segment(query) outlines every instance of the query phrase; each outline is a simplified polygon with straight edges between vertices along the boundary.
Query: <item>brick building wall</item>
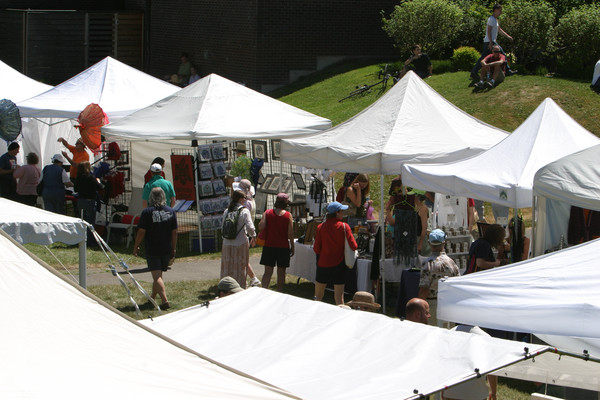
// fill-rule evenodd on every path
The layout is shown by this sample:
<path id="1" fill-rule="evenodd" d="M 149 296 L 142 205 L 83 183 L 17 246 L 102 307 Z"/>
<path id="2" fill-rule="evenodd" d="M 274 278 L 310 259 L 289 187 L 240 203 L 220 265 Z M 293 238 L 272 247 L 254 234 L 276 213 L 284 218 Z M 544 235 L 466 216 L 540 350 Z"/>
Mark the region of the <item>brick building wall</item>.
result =
<path id="1" fill-rule="evenodd" d="M 54 0 L 50 3 L 43 0 L 0 0 L 0 8 L 41 8 L 91 10 L 131 10 L 144 12 L 144 71 L 160 78 L 177 72 L 181 52 L 187 52 L 201 74 L 216 73 L 232 80 L 263 91 L 286 84 L 297 77 L 319 69 L 338 60 L 350 58 L 366 58 L 394 60 L 397 56 L 391 41 L 381 29 L 381 11 L 389 14 L 398 0 L 172 0 L 120 0 L 99 2 L 88 0 Z"/>

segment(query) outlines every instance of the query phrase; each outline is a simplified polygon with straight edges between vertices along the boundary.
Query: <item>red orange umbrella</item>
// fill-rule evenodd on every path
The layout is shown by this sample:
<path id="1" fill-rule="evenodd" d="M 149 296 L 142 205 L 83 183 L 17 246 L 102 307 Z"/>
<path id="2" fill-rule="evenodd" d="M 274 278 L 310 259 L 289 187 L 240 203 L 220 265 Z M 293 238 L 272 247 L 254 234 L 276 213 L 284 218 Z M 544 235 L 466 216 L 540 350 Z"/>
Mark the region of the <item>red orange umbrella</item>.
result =
<path id="1" fill-rule="evenodd" d="M 101 127 L 109 122 L 107 116 L 99 105 L 94 103 L 91 103 L 81 112 L 78 118 L 79 125 L 74 126 L 79 129 L 82 140 L 86 146 L 92 150 L 98 149 L 101 143 Z"/>

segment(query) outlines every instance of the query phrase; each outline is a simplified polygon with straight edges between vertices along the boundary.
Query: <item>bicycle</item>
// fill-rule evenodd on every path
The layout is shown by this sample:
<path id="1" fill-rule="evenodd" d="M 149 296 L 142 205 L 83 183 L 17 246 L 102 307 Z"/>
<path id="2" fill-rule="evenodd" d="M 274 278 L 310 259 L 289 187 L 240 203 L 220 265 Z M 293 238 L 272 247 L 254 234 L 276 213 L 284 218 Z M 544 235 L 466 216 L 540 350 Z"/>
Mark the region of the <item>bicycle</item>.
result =
<path id="1" fill-rule="evenodd" d="M 347 96 L 339 100 L 338 102 L 342 102 L 342 101 L 355 96 L 359 95 L 363 95 L 371 90 L 374 86 L 382 85 L 380 92 L 383 93 L 387 87 L 387 83 L 391 76 L 388 72 L 388 68 L 389 64 L 386 64 L 382 72 L 381 69 L 378 74 L 378 79 L 382 79 L 380 81 L 373 84 L 369 85 L 356 86 L 356 89 Z"/>

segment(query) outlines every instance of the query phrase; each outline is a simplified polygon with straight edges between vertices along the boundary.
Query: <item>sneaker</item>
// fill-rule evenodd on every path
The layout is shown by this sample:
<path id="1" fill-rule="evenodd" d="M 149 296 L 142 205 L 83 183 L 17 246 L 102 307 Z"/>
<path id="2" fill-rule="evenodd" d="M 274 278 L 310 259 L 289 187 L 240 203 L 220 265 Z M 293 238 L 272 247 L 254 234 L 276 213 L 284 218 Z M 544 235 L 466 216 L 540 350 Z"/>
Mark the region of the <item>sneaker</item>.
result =
<path id="1" fill-rule="evenodd" d="M 480 80 L 480 78 L 479 74 L 475 73 L 476 72 L 471 72 L 470 75 L 470 79 L 474 81 L 476 81 Z"/>
<path id="2" fill-rule="evenodd" d="M 485 81 L 485 87 L 486 87 L 490 89 L 491 89 L 495 86 L 494 85 L 491 81 L 487 81 L 486 83 Z"/>
<path id="3" fill-rule="evenodd" d="M 508 70 L 505 75 L 508 77 L 509 76 L 516 75 L 518 72 L 518 70 Z"/>
<path id="4" fill-rule="evenodd" d="M 483 81 L 481 81 L 477 82 L 474 86 L 475 86 L 475 88 L 479 89 L 483 89 L 485 84 L 484 83 Z"/>
<path id="5" fill-rule="evenodd" d="M 256 277 L 253 277 L 250 283 L 251 288 L 252 287 L 257 287 L 261 285 L 261 281 Z"/>

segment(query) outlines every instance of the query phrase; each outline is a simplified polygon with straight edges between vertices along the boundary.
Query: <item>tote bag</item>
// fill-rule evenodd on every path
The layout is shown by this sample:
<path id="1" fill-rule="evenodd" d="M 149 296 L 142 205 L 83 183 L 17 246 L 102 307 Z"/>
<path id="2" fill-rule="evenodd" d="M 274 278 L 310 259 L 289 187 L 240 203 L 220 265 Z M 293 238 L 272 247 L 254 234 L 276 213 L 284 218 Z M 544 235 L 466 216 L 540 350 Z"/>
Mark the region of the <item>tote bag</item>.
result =
<path id="1" fill-rule="evenodd" d="M 346 225 L 344 222 L 344 247 L 345 263 L 347 267 L 351 269 L 353 268 L 357 258 L 358 258 L 358 251 L 356 250 L 352 250 L 348 242 L 348 240 L 346 236 Z"/>

